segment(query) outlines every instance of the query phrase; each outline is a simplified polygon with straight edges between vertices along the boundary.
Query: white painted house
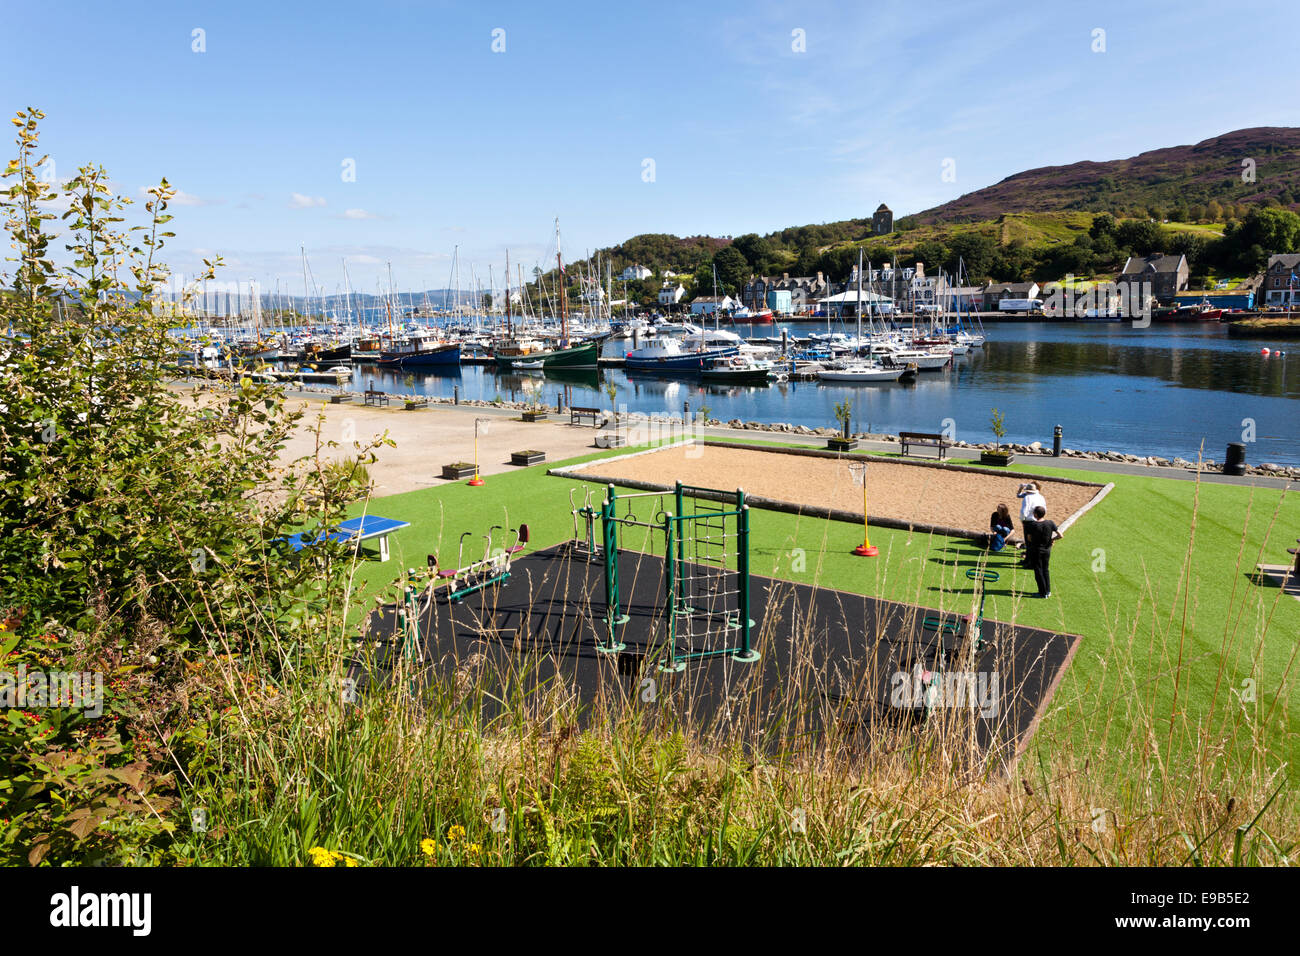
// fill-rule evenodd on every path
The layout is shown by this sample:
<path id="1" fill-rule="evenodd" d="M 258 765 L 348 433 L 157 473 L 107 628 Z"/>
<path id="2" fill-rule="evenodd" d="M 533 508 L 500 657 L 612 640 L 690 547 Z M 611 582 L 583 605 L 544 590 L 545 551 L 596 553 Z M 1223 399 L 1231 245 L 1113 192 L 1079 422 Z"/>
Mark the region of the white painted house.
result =
<path id="1" fill-rule="evenodd" d="M 695 298 L 691 303 L 691 315 L 709 315 L 719 311 L 730 311 L 739 307 L 740 303 L 728 295 L 719 297 L 705 296 Z"/>
<path id="2" fill-rule="evenodd" d="M 681 300 L 685 293 L 684 286 L 679 283 L 673 286 L 666 283 L 661 289 L 658 294 L 658 303 L 663 306 L 670 306 L 678 304 Z"/>
<path id="3" fill-rule="evenodd" d="M 624 269 L 620 276 L 623 281 L 630 281 L 646 279 L 653 275 L 653 271 L 648 268 L 638 264 L 628 266 Z"/>

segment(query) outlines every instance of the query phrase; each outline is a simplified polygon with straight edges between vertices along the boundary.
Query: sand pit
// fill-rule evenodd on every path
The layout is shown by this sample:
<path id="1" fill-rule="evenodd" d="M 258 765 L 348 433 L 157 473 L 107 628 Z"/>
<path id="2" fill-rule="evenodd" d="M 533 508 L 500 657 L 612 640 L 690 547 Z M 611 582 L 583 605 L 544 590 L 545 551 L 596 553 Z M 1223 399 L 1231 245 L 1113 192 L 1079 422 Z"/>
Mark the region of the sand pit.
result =
<path id="1" fill-rule="evenodd" d="M 559 473 L 568 478 L 670 488 L 677 482 L 705 488 L 724 489 L 743 488 L 759 507 L 767 501 L 787 504 L 808 513 L 862 519 L 862 489 L 854 483 L 845 458 L 786 453 L 714 443 L 697 443 L 598 460 Z M 962 466 L 891 462 L 872 457 L 868 466 L 868 508 L 871 519 L 885 525 L 977 534 L 987 531 L 991 512 L 998 503 L 1008 504 L 1019 539 L 1017 486 L 1028 479 L 1015 472 L 1000 474 Z M 1094 501 L 1110 486 L 1034 477 L 1047 501 L 1050 518 L 1061 524 Z"/>

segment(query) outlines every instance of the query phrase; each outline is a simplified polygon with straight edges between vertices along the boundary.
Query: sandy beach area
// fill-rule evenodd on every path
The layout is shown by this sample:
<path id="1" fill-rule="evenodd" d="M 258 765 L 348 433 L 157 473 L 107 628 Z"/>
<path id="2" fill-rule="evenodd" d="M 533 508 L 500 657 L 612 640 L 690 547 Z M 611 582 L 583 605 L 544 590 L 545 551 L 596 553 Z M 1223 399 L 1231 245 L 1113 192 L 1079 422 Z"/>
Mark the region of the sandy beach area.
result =
<path id="1" fill-rule="evenodd" d="M 428 408 L 406 410 L 398 398 L 388 407 L 365 406 L 358 395 L 353 402 L 331 405 L 327 399 L 288 398 L 289 407 L 303 409 L 304 417 L 280 456 L 283 464 L 314 453 L 317 441 L 315 429 L 319 421 L 321 440 L 337 442 L 339 447 L 322 450 L 324 460 L 341 460 L 386 434 L 395 445 L 375 448 L 376 462 L 366 466 L 374 483 L 375 498 L 448 483 L 440 477 L 442 465 L 460 461 L 475 461 L 475 420 L 479 419 L 478 438 L 479 473 L 486 476 L 513 470 L 510 453 L 530 449 L 545 451 L 548 463 L 594 452 L 594 437 L 599 431 L 589 425 L 570 425 L 568 415 L 534 423 L 522 421 L 519 410 L 431 404 Z M 219 398 L 219 393 L 203 392 L 196 396 L 200 404 L 210 404 Z M 180 394 L 193 394 L 193 389 L 177 386 Z"/>

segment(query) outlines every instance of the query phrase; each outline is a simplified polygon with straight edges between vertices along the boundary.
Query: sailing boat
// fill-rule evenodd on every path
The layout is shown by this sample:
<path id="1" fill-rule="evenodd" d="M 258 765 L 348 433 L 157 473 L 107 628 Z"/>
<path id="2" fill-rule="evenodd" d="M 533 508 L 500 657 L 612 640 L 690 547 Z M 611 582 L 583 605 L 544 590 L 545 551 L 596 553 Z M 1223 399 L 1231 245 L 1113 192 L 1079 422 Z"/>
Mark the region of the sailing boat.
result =
<path id="1" fill-rule="evenodd" d="M 561 254 L 558 218 L 555 225 L 557 253 L 558 281 L 560 289 L 560 311 L 561 327 L 558 348 L 546 349 L 535 349 L 516 338 L 496 349 L 494 355 L 500 371 L 511 371 L 520 359 L 530 362 L 542 361 L 543 368 L 563 368 L 572 369 L 597 367 L 600 348 L 599 342 L 587 341 L 574 345 L 569 342 L 567 320 L 566 275 Z"/>
<path id="2" fill-rule="evenodd" d="M 823 368 L 816 373 L 821 381 L 841 383 L 869 383 L 885 381 L 897 381 L 908 370 L 905 365 L 887 367 L 877 362 L 869 360 L 852 360 L 839 368 Z M 856 348 L 862 348 L 862 252 L 860 248 L 857 274 L 857 302 L 856 307 L 857 323 Z"/>

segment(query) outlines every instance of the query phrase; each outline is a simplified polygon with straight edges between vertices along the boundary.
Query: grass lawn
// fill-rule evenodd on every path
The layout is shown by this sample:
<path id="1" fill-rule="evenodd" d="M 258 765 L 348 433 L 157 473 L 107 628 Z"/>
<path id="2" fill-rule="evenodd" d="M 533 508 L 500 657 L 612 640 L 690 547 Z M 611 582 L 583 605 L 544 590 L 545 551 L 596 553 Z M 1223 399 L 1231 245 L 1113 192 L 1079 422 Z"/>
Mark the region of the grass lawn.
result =
<path id="1" fill-rule="evenodd" d="M 1002 572 L 1002 581 L 989 587 L 987 618 L 1078 634 L 1085 638 L 1034 741 L 1038 747 L 1071 746 L 1085 749 L 1113 770 L 1127 765 L 1155 725 L 1169 736 L 1157 742 L 1165 760 L 1194 759 L 1199 734 L 1216 733 L 1228 749 L 1251 748 L 1272 766 L 1300 758 L 1300 715 L 1294 714 L 1296 637 L 1300 632 L 1300 602 L 1248 580 L 1269 534 L 1262 561 L 1280 563 L 1300 530 L 1300 504 L 1280 491 L 1049 468 L 1035 461 L 1018 464 L 1025 471 L 1115 484 L 1109 496 L 1075 525 L 1053 551 L 1053 597 L 1043 602 L 1021 594 L 1035 591 L 1032 573 L 1015 568 L 1016 554 L 991 555 L 988 566 Z M 984 556 L 970 541 L 875 528 L 870 539 L 882 554 L 874 560 L 850 554 L 863 535 L 860 525 L 758 510 L 751 516 L 753 573 L 951 610 L 970 611 L 973 599 L 963 571 Z M 368 603 L 409 565 L 422 566 L 427 552 L 436 551 L 451 564 L 461 531 L 528 522 L 534 549 L 553 545 L 572 537 L 569 488 L 595 487 L 545 475 L 546 465 L 488 477 L 481 488 L 459 483 L 373 500 L 370 512 L 413 523 L 393 537 L 390 562 L 364 561 L 356 574 Z M 602 452 L 568 462 L 584 461 L 622 452 Z M 482 537 L 466 544 L 481 556 Z"/>

